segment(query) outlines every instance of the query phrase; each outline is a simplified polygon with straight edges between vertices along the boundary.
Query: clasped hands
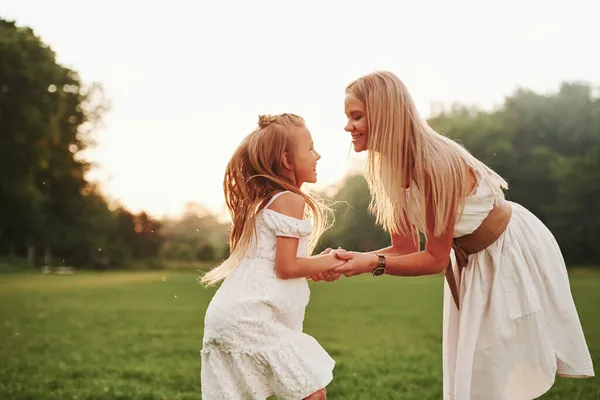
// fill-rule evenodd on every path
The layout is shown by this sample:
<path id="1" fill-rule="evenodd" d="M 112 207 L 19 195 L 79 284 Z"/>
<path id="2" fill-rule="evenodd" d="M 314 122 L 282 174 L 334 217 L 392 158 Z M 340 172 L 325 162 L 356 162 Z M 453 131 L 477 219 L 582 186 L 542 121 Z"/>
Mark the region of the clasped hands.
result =
<path id="1" fill-rule="evenodd" d="M 347 251 L 341 248 L 335 250 L 330 248 L 326 249 L 319 254 L 324 255 L 331 255 L 335 257 L 335 260 L 340 262 L 334 264 L 334 268 L 327 271 L 316 273 L 310 277 L 314 282 L 323 281 L 332 282 L 338 279 L 342 274 L 348 277 L 364 273 L 369 272 L 378 264 L 378 258 L 375 254 Z"/>

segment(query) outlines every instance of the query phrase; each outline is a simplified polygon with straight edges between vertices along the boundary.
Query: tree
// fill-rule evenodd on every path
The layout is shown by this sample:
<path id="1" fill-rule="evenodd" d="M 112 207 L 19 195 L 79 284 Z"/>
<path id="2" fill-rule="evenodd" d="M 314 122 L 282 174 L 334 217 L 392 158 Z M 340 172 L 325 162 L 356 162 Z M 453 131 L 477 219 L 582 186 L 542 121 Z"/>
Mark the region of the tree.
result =
<path id="1" fill-rule="evenodd" d="M 562 83 L 558 92 L 547 95 L 541 95 L 522 88 L 506 99 L 502 107 L 491 112 L 487 112 L 457 108 L 439 114 L 429 121 L 432 127 L 463 143 L 468 150 L 503 176 L 509 183 L 508 198 L 525 206 L 546 224 L 558 240 L 566 259 L 571 263 L 598 264 L 600 260 L 600 250 L 593 240 L 600 232 L 600 181 L 595 175 L 600 168 L 600 99 L 593 96 L 593 88 L 586 83 Z"/>
<path id="2" fill-rule="evenodd" d="M 109 106 L 100 85 L 84 86 L 77 73 L 56 63 L 54 52 L 37 37 L 31 29 L 18 27 L 13 22 L 0 19 L 0 205 L 0 252 L 26 255 L 32 265 L 37 248 L 43 248 L 43 261 L 48 264 L 52 259 L 52 249 L 56 249 L 56 257 L 66 263 L 87 261 L 106 243 L 107 235 L 115 233 L 110 222 L 111 213 L 105 200 L 86 180 L 85 174 L 92 166 L 79 154 L 92 144 L 91 131 Z M 107 230 L 100 234 L 101 228 Z"/>
<path id="3" fill-rule="evenodd" d="M 375 217 L 368 212 L 368 208 L 370 201 L 370 195 L 367 183 L 361 175 L 351 175 L 346 177 L 339 191 L 334 195 L 332 207 L 335 217 L 335 224 L 330 230 L 326 231 L 319 243 L 320 245 L 316 252 L 328 247 L 336 248 L 341 247 L 349 250 L 368 251 L 382 247 L 389 246 L 390 241 L 389 236 L 383 229 L 375 224 Z"/>
<path id="4" fill-rule="evenodd" d="M 196 260 L 203 261 L 213 261 L 219 258 L 225 253 L 229 231 L 229 227 L 218 221 L 218 219 L 205 208 L 200 205 L 193 203 L 188 203 L 183 216 L 179 219 L 164 222 L 164 227 L 163 232 L 165 239 L 164 243 L 161 249 L 161 256 L 166 259 L 177 260 L 192 261 Z"/>
<path id="5" fill-rule="evenodd" d="M 488 112 L 455 104 L 448 110 L 443 110 L 429 120 L 429 124 L 439 132 L 461 143 L 475 156 L 502 175 L 509 183 L 508 197 L 526 207 L 545 223 L 557 239 L 569 264 L 600 264 L 600 248 L 595 242 L 600 235 L 600 179 L 596 176 L 600 170 L 600 99 L 593 96 L 593 87 L 582 83 L 563 83 L 557 93 L 542 95 L 521 88 L 507 98 L 500 108 Z M 332 201 L 340 201 L 333 207 L 336 211 L 336 225 L 322 237 L 320 249 L 339 246 L 360 251 L 377 249 L 389 245 L 389 238 L 381 229 L 375 226 L 374 217 L 367 212 L 370 196 L 366 182 L 361 176 L 348 176 L 332 197 Z"/>

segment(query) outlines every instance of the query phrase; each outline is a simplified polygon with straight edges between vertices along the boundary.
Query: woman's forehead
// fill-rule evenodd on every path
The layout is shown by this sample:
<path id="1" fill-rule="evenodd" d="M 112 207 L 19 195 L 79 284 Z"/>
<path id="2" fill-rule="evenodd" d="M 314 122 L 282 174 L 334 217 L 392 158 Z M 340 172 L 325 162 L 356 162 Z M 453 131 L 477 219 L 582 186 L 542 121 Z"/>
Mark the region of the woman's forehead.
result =
<path id="1" fill-rule="evenodd" d="M 355 96 L 350 93 L 346 95 L 345 100 L 345 109 L 347 112 L 356 111 L 360 111 L 364 110 L 364 103 L 361 101 Z"/>

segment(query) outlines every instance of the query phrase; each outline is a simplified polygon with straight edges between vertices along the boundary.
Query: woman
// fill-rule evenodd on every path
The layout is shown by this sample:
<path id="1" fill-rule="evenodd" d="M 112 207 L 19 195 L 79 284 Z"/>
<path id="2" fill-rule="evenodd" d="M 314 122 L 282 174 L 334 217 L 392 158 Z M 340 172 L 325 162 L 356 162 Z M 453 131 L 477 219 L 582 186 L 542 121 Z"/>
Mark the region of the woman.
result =
<path id="1" fill-rule="evenodd" d="M 345 130 L 351 134 L 355 152 L 368 151 L 368 161 L 365 175 L 372 195 L 371 209 L 378 221 L 391 235 L 391 246 L 371 253 L 338 252 L 338 257 L 349 261 L 327 274 L 319 274 L 313 279 L 335 279 L 340 273 L 349 276 L 365 273 L 411 276 L 432 275 L 445 272 L 448 283 L 444 290 L 444 327 L 443 350 L 444 399 L 516 400 L 537 398 L 550 389 L 557 374 L 569 377 L 594 377 L 593 365 L 571 293 L 565 264 L 559 247 L 550 231 L 531 213 L 521 205 L 505 200 L 503 192 L 509 186 L 501 177 L 453 141 L 437 133 L 420 118 L 409 93 L 398 77 L 388 72 L 379 72 L 360 77 L 346 88 L 345 109 L 348 120 Z M 418 230 L 426 234 L 427 242 L 424 251 L 419 251 Z"/>

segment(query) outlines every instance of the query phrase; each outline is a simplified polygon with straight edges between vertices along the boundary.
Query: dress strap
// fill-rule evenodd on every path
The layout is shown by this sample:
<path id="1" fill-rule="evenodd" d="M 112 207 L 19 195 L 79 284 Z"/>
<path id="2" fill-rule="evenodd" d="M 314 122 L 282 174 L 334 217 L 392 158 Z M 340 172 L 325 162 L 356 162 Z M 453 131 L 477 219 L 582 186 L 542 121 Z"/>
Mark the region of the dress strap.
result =
<path id="1" fill-rule="evenodd" d="M 286 193 L 290 193 L 290 191 L 281 191 L 283 192 L 279 192 L 272 196 L 268 203 L 266 204 L 264 208 L 268 208 L 277 198 Z"/>

